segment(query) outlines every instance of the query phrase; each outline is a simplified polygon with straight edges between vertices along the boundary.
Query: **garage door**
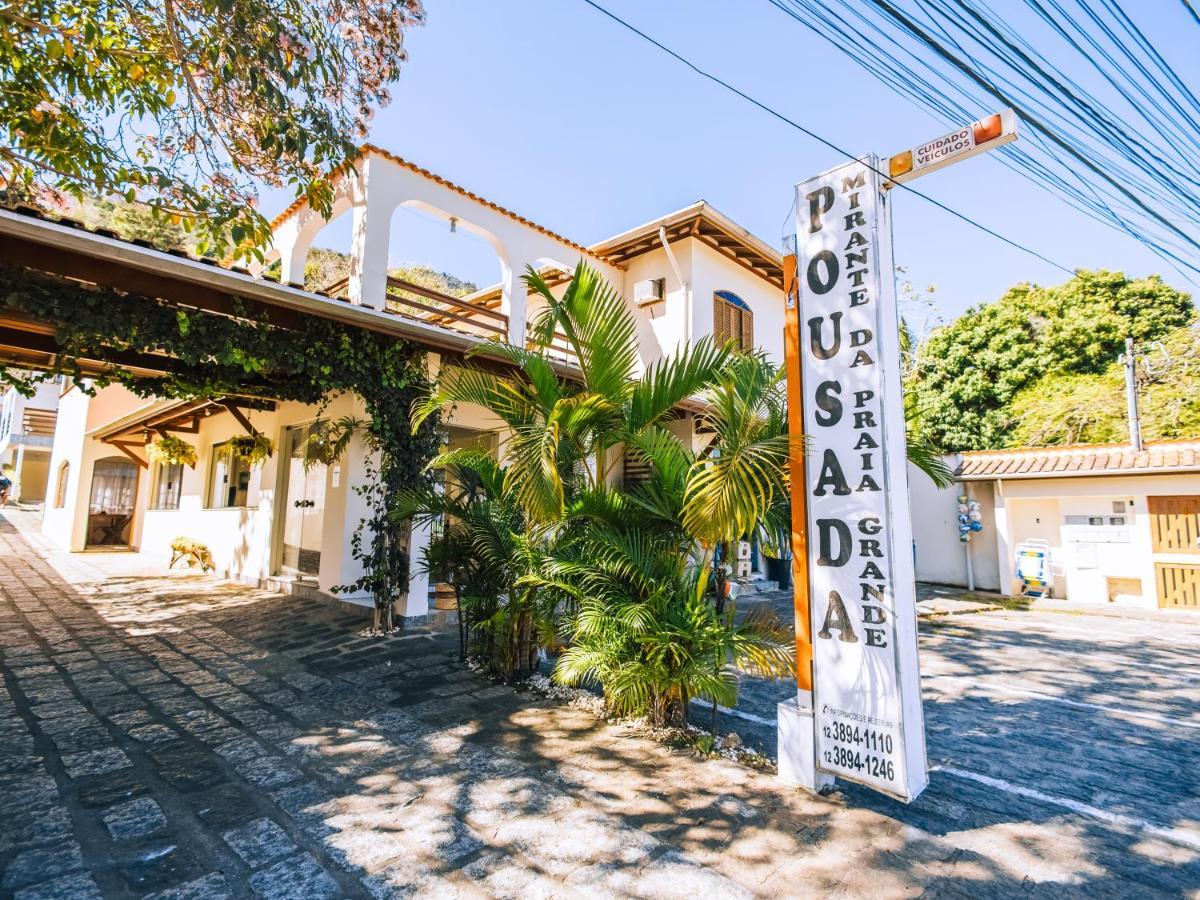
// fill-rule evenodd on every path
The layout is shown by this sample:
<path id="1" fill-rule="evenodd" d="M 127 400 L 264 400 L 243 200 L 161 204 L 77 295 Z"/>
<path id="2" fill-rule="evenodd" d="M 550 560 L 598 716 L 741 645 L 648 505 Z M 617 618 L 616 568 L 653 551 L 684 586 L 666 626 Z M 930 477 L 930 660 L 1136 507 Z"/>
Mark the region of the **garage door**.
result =
<path id="1" fill-rule="evenodd" d="M 1162 563 L 1156 563 L 1157 594 L 1160 608 L 1200 610 L 1200 566 Z"/>

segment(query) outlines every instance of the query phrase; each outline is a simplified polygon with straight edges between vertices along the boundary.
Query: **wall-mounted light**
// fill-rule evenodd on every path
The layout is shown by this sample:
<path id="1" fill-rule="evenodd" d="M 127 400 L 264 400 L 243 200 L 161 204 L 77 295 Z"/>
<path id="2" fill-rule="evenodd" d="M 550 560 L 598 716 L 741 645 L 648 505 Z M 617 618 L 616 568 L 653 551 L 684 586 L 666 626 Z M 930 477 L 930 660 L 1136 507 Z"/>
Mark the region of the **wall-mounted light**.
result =
<path id="1" fill-rule="evenodd" d="M 449 219 L 450 233 L 456 233 L 457 227 L 457 221 L 458 221 L 456 217 L 452 217 Z"/>

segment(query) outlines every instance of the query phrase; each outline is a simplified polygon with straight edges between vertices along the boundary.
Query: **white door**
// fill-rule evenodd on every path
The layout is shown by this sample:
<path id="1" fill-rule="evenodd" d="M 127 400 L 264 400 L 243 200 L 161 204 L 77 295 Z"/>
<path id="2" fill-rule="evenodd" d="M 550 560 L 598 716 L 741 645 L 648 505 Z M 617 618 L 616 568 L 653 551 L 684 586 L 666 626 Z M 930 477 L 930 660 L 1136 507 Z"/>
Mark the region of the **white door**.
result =
<path id="1" fill-rule="evenodd" d="M 290 427 L 287 432 L 287 490 L 284 514 L 283 545 L 281 568 L 286 573 L 315 577 L 319 573 L 327 467 L 313 456 L 309 441 L 311 426 Z"/>

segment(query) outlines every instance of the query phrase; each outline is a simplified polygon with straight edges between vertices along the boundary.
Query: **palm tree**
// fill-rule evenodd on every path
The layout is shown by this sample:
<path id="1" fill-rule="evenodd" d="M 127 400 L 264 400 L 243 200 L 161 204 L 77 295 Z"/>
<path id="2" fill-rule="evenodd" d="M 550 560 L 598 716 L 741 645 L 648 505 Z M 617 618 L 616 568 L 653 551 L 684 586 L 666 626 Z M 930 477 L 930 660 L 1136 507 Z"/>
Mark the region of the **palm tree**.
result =
<path id="1" fill-rule="evenodd" d="M 596 271 L 581 262 L 560 299 L 531 268 L 524 281 L 546 304 L 531 330 L 531 349 L 500 344 L 488 346 L 511 361 L 515 374 L 503 379 L 468 364 L 444 370 L 434 390 L 414 408 L 415 426 L 446 404 L 471 403 L 486 408 L 507 426 L 504 467 L 486 463 L 490 499 L 485 522 L 474 520 L 470 509 L 453 514 L 470 530 L 466 545 L 504 583 L 478 621 L 486 635 L 518 635 L 488 645 L 500 658 L 496 668 L 524 671 L 531 639 L 555 617 L 570 645 L 556 666 L 555 677 L 567 683 L 599 682 L 614 710 L 646 712 L 657 720 L 685 721 L 691 697 L 706 696 L 716 705 L 736 697 L 736 667 L 778 676 L 790 672 L 792 644 L 775 625 L 754 618 L 738 624 L 718 576 L 716 604 L 708 599 L 713 580 L 712 561 L 718 544 L 757 534 L 769 549 L 779 544 L 788 520 L 787 464 L 791 448 L 780 372 L 760 354 L 742 355 L 703 339 L 639 373 L 635 321 L 627 306 Z M 665 427 L 667 417 L 682 403 L 698 396 L 705 402 L 699 426 L 715 435 L 709 451 L 699 458 Z M 615 485 L 614 468 L 627 452 L 649 463 L 650 480 L 636 487 Z M 564 336 L 579 365 L 575 371 L 555 365 L 546 353 L 556 333 Z"/>
<path id="2" fill-rule="evenodd" d="M 735 703 L 742 672 L 775 678 L 793 673 L 794 645 L 774 615 L 759 610 L 739 622 L 733 604 L 720 611 L 710 600 L 710 566 L 694 552 L 697 541 L 682 524 L 688 477 L 697 459 L 667 430 L 655 426 L 633 440 L 632 446 L 650 468 L 647 481 L 620 489 L 603 484 L 580 495 L 568 511 L 568 524 L 549 552 L 540 571 L 524 579 L 540 591 L 559 598 L 563 632 L 571 640 L 553 672 L 556 680 L 571 685 L 593 683 L 603 687 L 607 707 L 617 714 L 644 714 L 655 724 L 687 725 L 690 700 L 703 697 L 714 705 Z"/>
<path id="3" fill-rule="evenodd" d="M 791 448 L 787 427 L 786 399 L 783 388 L 783 370 L 772 365 L 762 353 L 737 355 L 704 394 L 705 410 L 698 417 L 699 430 L 713 434 L 706 452 L 693 462 L 688 478 L 682 515 L 685 529 L 704 544 L 711 559 L 719 547 L 723 564 L 729 560 L 730 542 L 757 537 L 767 550 L 776 550 L 787 531 L 788 489 L 786 474 Z M 725 566 L 715 567 L 718 612 L 724 608 Z"/>
<path id="4" fill-rule="evenodd" d="M 539 649 L 553 633 L 553 606 L 519 581 L 540 566 L 542 537 L 537 527 L 530 527 L 515 497 L 506 488 L 505 470 L 483 450 L 464 447 L 438 455 L 429 466 L 445 475 L 443 485 L 407 492 L 395 514 L 398 522 L 438 525 L 439 532 L 426 549 L 423 568 L 454 587 L 459 606 L 460 654 L 478 656 L 496 675 L 519 680 L 529 676 L 536 668 Z"/>
<path id="5" fill-rule="evenodd" d="M 480 405 L 502 420 L 507 428 L 506 457 L 506 489 L 512 492 L 532 524 L 549 525 L 562 521 L 572 493 L 608 483 L 619 460 L 619 447 L 661 422 L 682 402 L 699 393 L 722 368 L 731 354 L 706 338 L 656 363 L 638 378 L 638 350 L 635 320 L 621 298 L 595 270 L 581 261 L 561 298 L 556 298 L 544 280 L 531 268 L 523 279 L 547 304 L 531 329 L 532 350 L 505 344 L 489 344 L 488 352 L 503 355 L 513 364 L 516 374 L 508 379 L 469 365 L 446 370 L 432 393 L 414 408 L 415 426 L 446 404 L 469 403 Z M 546 353 L 557 331 L 565 336 L 578 363 L 577 371 L 561 373 Z"/>

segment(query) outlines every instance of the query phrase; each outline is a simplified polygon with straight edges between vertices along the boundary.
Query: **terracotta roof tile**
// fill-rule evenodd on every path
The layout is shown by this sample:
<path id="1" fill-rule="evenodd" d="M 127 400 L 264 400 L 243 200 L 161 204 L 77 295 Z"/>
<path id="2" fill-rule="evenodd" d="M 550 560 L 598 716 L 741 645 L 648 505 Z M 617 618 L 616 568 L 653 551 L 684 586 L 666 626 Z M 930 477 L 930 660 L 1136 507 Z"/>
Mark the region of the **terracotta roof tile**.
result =
<path id="1" fill-rule="evenodd" d="M 457 184 L 384 149 L 368 143 L 360 148 L 362 155 L 375 154 L 407 169 L 509 218 L 564 244 L 584 254 L 595 257 L 593 253 L 584 246 L 532 221 Z M 271 221 L 271 227 L 273 231 L 284 221 L 305 207 L 306 203 L 305 198 L 298 198 Z M 335 178 L 343 177 L 341 173 L 336 173 Z"/>
<path id="2" fill-rule="evenodd" d="M 1064 477 L 1105 474 L 1119 474 L 1125 472 L 1200 470 L 1200 439 L 1148 443 L 1140 453 L 1125 445 L 1076 445 L 1061 447 L 1033 448 L 987 451 L 968 451 L 961 454 L 960 476 L 966 478 L 1030 477 L 1058 475 Z"/>

